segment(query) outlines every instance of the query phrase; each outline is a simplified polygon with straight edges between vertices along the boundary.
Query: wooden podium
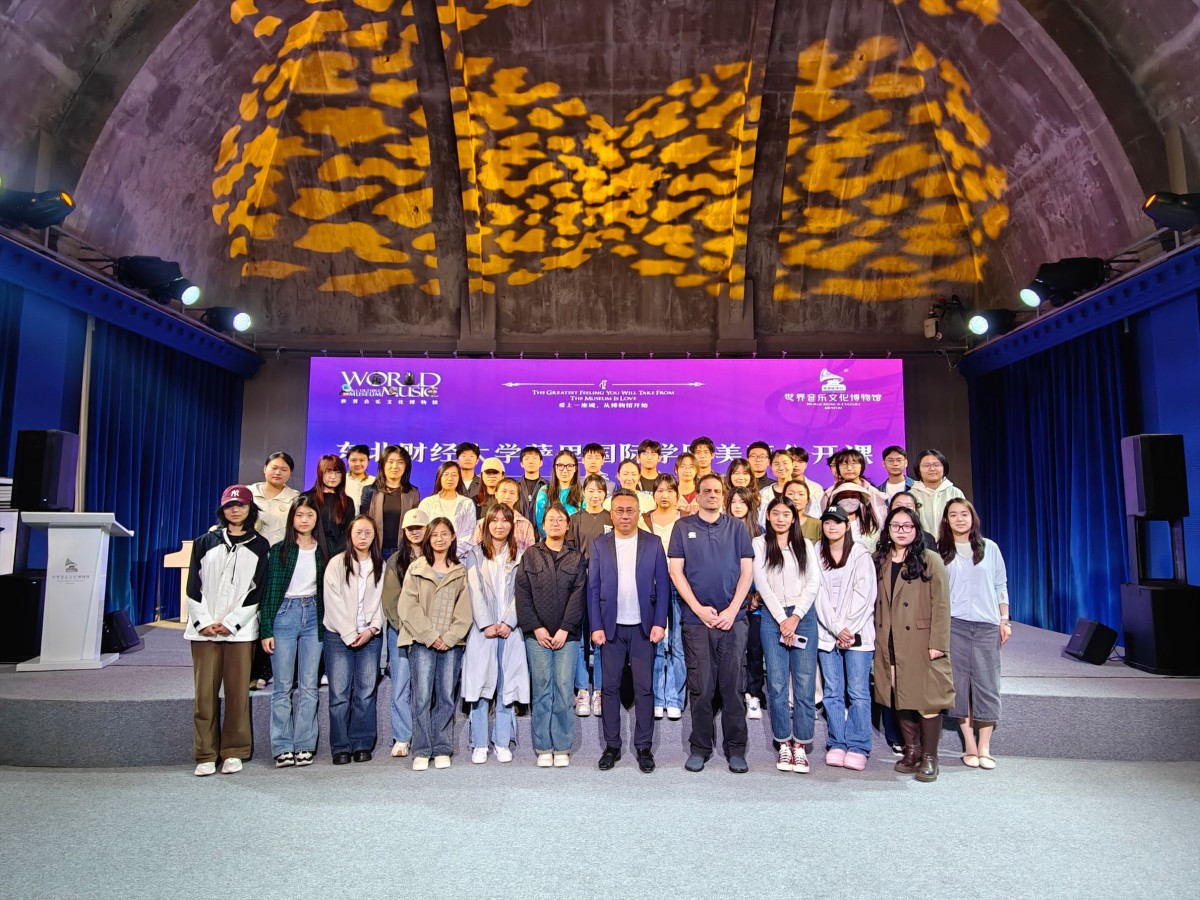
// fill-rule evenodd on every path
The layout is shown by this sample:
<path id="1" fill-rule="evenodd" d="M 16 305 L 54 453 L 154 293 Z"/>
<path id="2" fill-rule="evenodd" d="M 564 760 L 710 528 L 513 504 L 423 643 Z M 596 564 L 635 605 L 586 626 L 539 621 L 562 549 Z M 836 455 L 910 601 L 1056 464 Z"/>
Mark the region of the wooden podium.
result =
<path id="1" fill-rule="evenodd" d="M 17 671 L 75 670 L 101 668 L 115 661 L 119 653 L 100 654 L 103 624 L 110 537 L 133 537 L 133 533 L 119 524 L 112 513 L 24 512 L 21 521 L 33 528 L 48 528 L 47 575 L 40 656 L 17 665 Z"/>

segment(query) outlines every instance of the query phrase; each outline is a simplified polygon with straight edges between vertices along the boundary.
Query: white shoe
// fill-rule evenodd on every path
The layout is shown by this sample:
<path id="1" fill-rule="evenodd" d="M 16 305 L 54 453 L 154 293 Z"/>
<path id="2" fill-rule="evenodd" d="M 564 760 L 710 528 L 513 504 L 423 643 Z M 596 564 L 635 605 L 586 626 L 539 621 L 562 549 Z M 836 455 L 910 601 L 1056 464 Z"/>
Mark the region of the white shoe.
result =
<path id="1" fill-rule="evenodd" d="M 579 717 L 586 717 L 592 715 L 591 702 L 589 692 L 585 689 L 581 689 L 576 693 L 575 710 L 575 715 Z"/>
<path id="2" fill-rule="evenodd" d="M 570 763 L 570 756 L 566 753 L 557 753 L 553 755 L 553 763 L 554 767 L 568 767 Z"/>
<path id="3" fill-rule="evenodd" d="M 666 710 L 666 715 L 669 720 L 679 720 L 682 715 L 682 709 L 675 707 L 668 707 Z"/>
<path id="4" fill-rule="evenodd" d="M 443 769 L 451 767 L 451 757 L 448 755 L 439 755 L 434 757 L 433 764 L 435 769 Z"/>
<path id="5" fill-rule="evenodd" d="M 602 699 L 600 691 L 596 691 L 592 696 L 591 710 L 593 716 L 598 717 L 602 716 Z"/>
<path id="6" fill-rule="evenodd" d="M 428 757 L 413 757 L 412 762 L 412 771 L 424 771 L 428 769 L 430 761 Z"/>
<path id="7" fill-rule="evenodd" d="M 762 720 L 762 711 L 760 702 L 757 698 L 750 695 L 746 695 L 746 705 L 747 707 L 746 718 L 752 720 Z"/>
<path id="8" fill-rule="evenodd" d="M 409 753 L 410 747 L 409 742 L 394 741 L 391 750 L 391 757 L 407 757 Z"/>
<path id="9" fill-rule="evenodd" d="M 243 767 L 241 759 L 237 758 L 226 758 L 221 768 L 221 774 L 235 774 L 241 772 Z"/>
<path id="10" fill-rule="evenodd" d="M 507 747 L 495 747 L 494 751 L 497 761 L 501 763 L 507 763 L 512 761 L 513 757 L 512 751 Z"/>
<path id="11" fill-rule="evenodd" d="M 215 774 L 216 770 L 216 762 L 201 762 L 195 768 L 194 775 L 201 777 Z"/>
<path id="12" fill-rule="evenodd" d="M 552 767 L 554 759 L 554 755 L 549 752 L 537 754 L 536 765 L 543 768 L 548 767 Z"/>
<path id="13" fill-rule="evenodd" d="M 665 712 L 665 708 L 661 706 L 655 706 L 654 709 L 654 718 L 657 720 L 663 718 Z"/>
<path id="14" fill-rule="evenodd" d="M 471 757 L 471 762 L 474 764 L 482 764 L 486 763 L 488 755 L 488 751 L 486 747 L 474 748 Z"/>
<path id="15" fill-rule="evenodd" d="M 777 770 L 788 772 L 792 771 L 793 763 L 792 751 L 790 742 L 784 741 L 779 744 L 776 766 Z"/>
<path id="16" fill-rule="evenodd" d="M 322 675 L 319 682 L 319 686 L 324 687 L 328 687 L 328 679 L 327 675 Z"/>
<path id="17" fill-rule="evenodd" d="M 803 746 L 797 743 L 793 743 L 792 748 L 792 771 L 797 773 L 806 774 L 810 773 L 810 765 L 806 753 Z"/>

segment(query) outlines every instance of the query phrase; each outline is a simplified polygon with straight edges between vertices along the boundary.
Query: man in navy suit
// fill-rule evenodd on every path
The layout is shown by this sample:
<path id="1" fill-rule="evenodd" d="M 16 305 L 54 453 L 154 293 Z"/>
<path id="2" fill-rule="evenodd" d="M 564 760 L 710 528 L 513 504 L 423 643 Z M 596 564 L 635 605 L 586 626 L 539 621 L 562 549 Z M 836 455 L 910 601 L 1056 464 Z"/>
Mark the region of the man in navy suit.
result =
<path id="1" fill-rule="evenodd" d="M 613 493 L 610 509 L 614 530 L 592 541 L 588 572 L 588 620 L 593 624 L 592 641 L 601 651 L 603 675 L 602 693 L 611 700 L 602 705 L 602 724 L 606 747 L 598 763 L 600 770 L 611 770 L 621 756 L 620 707 L 618 700 L 626 659 L 631 665 L 634 686 L 636 727 L 633 741 L 641 771 L 648 774 L 655 769 L 652 748 L 654 723 L 652 681 L 655 647 L 665 636 L 671 590 L 666 557 L 658 537 L 637 527 L 640 504 L 635 492 L 622 488 Z"/>

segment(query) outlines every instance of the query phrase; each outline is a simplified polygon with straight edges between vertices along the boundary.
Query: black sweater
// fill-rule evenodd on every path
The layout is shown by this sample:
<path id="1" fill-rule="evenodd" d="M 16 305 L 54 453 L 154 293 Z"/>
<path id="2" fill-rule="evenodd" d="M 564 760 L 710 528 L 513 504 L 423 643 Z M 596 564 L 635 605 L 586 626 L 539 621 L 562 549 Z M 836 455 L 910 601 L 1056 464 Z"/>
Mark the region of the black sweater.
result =
<path id="1" fill-rule="evenodd" d="M 560 629 L 565 630 L 572 641 L 580 638 L 585 604 L 586 564 L 580 551 L 566 547 L 558 553 L 552 552 L 543 541 L 528 548 L 523 555 L 516 574 L 515 593 L 518 624 L 524 634 L 532 636 L 537 628 L 544 627 L 552 636 Z"/>

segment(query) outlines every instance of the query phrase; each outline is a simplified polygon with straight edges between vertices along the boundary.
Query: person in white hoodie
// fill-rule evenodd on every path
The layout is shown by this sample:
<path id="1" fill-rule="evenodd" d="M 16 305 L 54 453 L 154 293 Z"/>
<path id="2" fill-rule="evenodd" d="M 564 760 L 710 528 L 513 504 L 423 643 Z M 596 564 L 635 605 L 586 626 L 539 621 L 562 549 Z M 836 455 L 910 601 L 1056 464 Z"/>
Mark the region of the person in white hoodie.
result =
<path id="1" fill-rule="evenodd" d="M 833 505 L 821 517 L 822 535 L 816 547 L 822 584 L 816 602 L 818 619 L 819 659 L 824 688 L 823 701 L 828 724 L 825 764 L 860 771 L 865 768 L 872 744 L 870 677 L 874 652 L 874 610 L 877 594 L 877 576 L 871 554 L 863 543 L 850 537 L 848 515 L 839 505 Z"/>
<path id="2" fill-rule="evenodd" d="M 815 683 L 817 664 L 817 616 L 813 610 L 821 580 L 813 545 L 804 538 L 794 504 L 781 495 L 769 501 L 766 514 L 767 532 L 753 539 L 753 582 L 765 606 L 760 625 L 767 675 L 767 692 L 773 736 L 778 747 L 777 770 L 806 773 L 810 770 L 807 753 L 813 739 L 815 716 Z M 793 703 L 789 711 L 789 681 L 792 689 Z"/>
<path id="3" fill-rule="evenodd" d="M 937 449 L 924 449 L 917 455 L 916 472 L 918 479 L 909 490 L 917 497 L 920 506 L 918 513 L 923 530 L 934 535 L 939 533 L 944 509 L 951 499 L 965 499 L 963 492 L 949 480 L 949 465 L 945 456 Z"/>
<path id="4" fill-rule="evenodd" d="M 186 587 L 188 620 L 184 636 L 190 643 L 194 669 L 194 736 L 195 776 L 207 776 L 216 773 L 218 757 L 223 759 L 222 774 L 233 774 L 242 770 L 242 760 L 252 755 L 252 742 L 248 688 L 253 647 L 257 644 L 259 592 L 265 582 L 270 544 L 255 528 L 258 514 L 250 488 L 244 485 L 232 485 L 223 492 L 218 513 L 218 527 L 194 540 Z M 224 721 L 220 717 L 222 688 L 224 692 Z"/>

